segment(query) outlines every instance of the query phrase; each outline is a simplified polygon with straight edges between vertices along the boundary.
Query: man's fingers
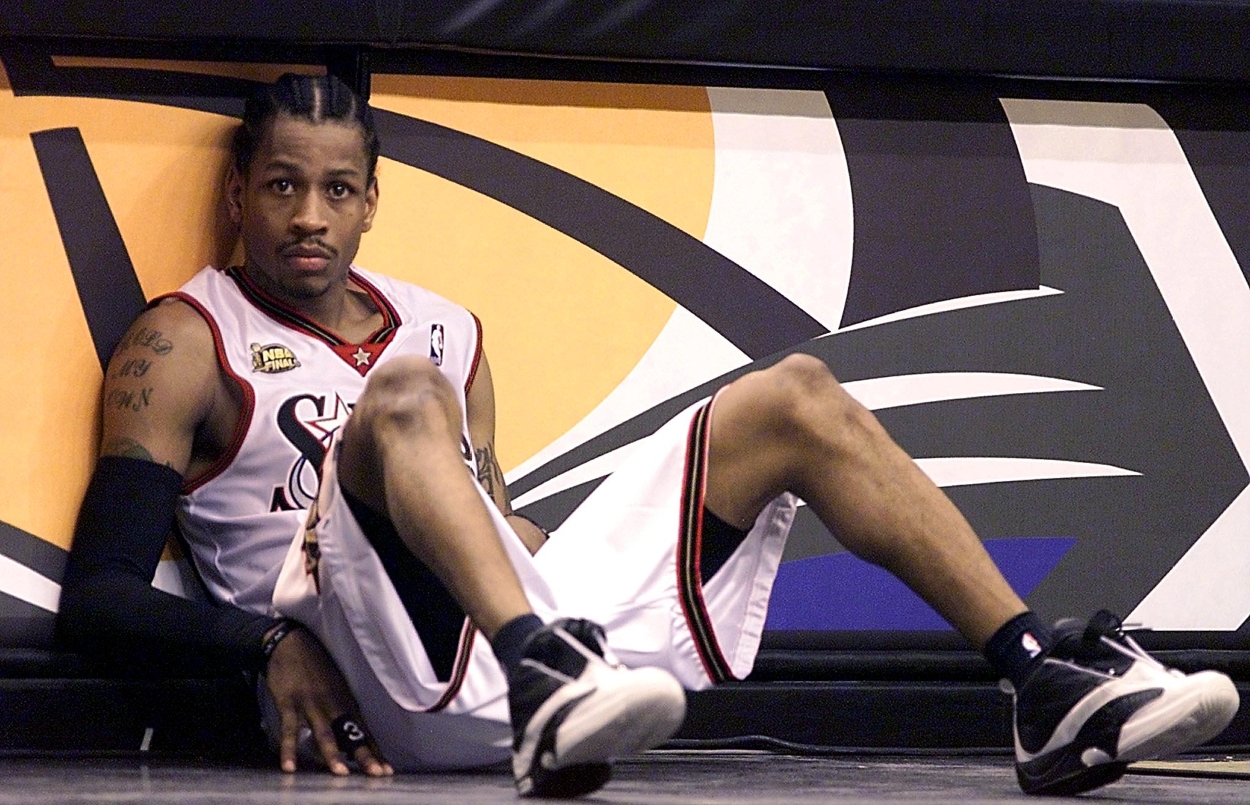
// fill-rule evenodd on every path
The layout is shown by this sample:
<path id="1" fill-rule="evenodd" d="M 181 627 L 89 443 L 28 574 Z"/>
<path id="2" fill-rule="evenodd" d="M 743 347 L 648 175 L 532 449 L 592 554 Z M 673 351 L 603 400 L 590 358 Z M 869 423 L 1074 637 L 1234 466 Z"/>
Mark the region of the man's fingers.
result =
<path id="1" fill-rule="evenodd" d="M 386 764 L 360 718 L 345 714 L 334 719 L 331 725 L 337 747 L 341 752 L 352 757 L 366 774 L 372 776 L 383 776 L 393 773 L 388 764 Z"/>
<path id="2" fill-rule="evenodd" d="M 370 776 L 389 776 L 393 774 L 393 769 L 381 756 L 376 747 L 371 745 L 359 747 L 354 754 L 354 758 L 363 772 Z"/>
<path id="3" fill-rule="evenodd" d="M 346 764 L 344 755 L 340 752 L 337 743 L 335 733 L 330 724 L 324 717 L 310 713 L 309 720 L 315 742 L 321 756 L 329 771 L 338 776 L 348 775 L 350 771 Z"/>
<path id="4" fill-rule="evenodd" d="M 283 772 L 294 773 L 297 768 L 297 753 L 299 733 L 301 721 L 294 711 L 283 711 L 280 715 L 280 767 Z"/>

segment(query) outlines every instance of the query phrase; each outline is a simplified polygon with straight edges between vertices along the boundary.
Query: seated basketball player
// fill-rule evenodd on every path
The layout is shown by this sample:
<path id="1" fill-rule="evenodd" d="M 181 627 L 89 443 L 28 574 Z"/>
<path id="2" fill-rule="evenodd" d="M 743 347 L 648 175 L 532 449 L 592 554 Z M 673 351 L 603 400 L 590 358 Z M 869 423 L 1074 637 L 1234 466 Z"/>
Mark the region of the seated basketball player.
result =
<path id="1" fill-rule="evenodd" d="M 1018 776 L 1029 793 L 1074 793 L 1113 781 L 1128 762 L 1193 746 L 1221 732 L 1239 706 L 1235 688 L 1222 674 L 1172 674 L 1142 652 L 1106 617 L 1083 629 L 1049 629 L 1012 592 L 959 512 L 817 359 L 799 354 L 736 381 L 652 435 L 550 538 L 512 511 L 494 454 L 494 392 L 477 321 L 468 311 L 427 291 L 351 266 L 379 202 L 378 143 L 369 107 L 336 79 L 287 76 L 250 99 L 236 139 L 227 200 L 245 246 L 242 266 L 204 269 L 179 291 L 152 303 L 123 337 L 105 374 L 101 455 L 80 513 L 61 603 L 63 635 L 77 648 L 136 658 L 189 652 L 261 674 L 262 703 L 285 771 L 295 771 L 302 729 L 318 759 L 338 775 L 353 763 L 366 773 L 483 766 L 509 758 L 522 795 L 573 796 L 595 790 L 609 778 L 611 759 L 660 744 L 679 727 L 685 692 L 749 673 L 760 638 L 769 592 L 799 497 L 851 551 L 895 573 L 965 635 L 1014 686 Z M 149 582 L 174 520 L 216 604 L 188 602 L 154 590 Z"/>

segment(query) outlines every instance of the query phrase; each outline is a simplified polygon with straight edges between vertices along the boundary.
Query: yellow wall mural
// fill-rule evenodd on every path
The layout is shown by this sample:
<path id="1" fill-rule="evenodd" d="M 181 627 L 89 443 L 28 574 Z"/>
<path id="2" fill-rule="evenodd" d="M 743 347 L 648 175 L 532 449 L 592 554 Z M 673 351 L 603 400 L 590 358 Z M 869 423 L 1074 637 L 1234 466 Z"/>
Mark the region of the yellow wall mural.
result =
<path id="1" fill-rule="evenodd" d="M 0 448 L 0 520 L 66 548 L 94 455 L 101 374 L 30 138 L 33 132 L 68 127 L 79 129 L 146 297 L 173 290 L 202 265 L 229 260 L 235 247 L 221 198 L 232 118 L 152 103 L 94 98 L 15 97 L 5 77 L 0 92 L 0 233 L 10 247 L 0 318 L 9 336 L 0 342 L 0 380 L 14 398 Z M 500 457 L 505 469 L 515 466 L 580 420 L 629 373 L 674 311 L 672 300 L 589 248 L 508 206 L 423 171 L 383 158 L 378 169 L 382 192 L 379 216 L 358 257 L 360 265 L 429 287 L 466 305 L 482 319 L 497 392 Z M 699 238 L 706 226 L 713 174 L 713 141 L 706 92 L 697 88 L 565 85 L 534 82 L 376 76 L 373 101 L 377 107 L 448 126 L 518 151 L 600 186 Z M 60 58 L 57 66 L 156 69 L 265 79 L 285 68 Z"/>

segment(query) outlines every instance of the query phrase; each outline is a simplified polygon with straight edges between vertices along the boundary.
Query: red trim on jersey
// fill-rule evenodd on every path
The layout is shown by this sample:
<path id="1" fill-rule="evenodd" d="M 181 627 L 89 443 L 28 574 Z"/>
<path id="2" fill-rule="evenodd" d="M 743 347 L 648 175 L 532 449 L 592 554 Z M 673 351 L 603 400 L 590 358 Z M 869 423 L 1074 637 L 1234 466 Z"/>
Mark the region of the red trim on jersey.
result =
<path id="1" fill-rule="evenodd" d="M 383 324 L 360 343 L 350 342 L 264 291 L 246 273 L 241 267 L 236 266 L 226 269 L 225 274 L 233 279 L 245 298 L 255 307 L 277 323 L 321 341 L 363 377 L 376 364 L 376 360 L 391 342 L 401 322 L 397 311 L 381 291 L 357 273 L 349 269 L 349 278 L 365 292 L 383 317 Z"/>
<path id="2" fill-rule="evenodd" d="M 444 709 L 453 701 L 460 691 L 467 674 L 470 662 L 472 649 L 477 631 L 470 620 L 466 618 L 463 625 L 451 676 L 443 693 L 440 697 L 426 712 L 438 712 Z"/>
<path id="3" fill-rule="evenodd" d="M 716 636 L 713 623 L 704 600 L 700 570 L 703 512 L 706 490 L 707 468 L 710 439 L 711 412 L 716 397 L 694 413 L 688 433 L 680 512 L 679 532 L 676 551 L 676 565 L 678 598 L 698 655 L 710 680 L 717 684 L 735 679 L 731 666 L 725 658 Z"/>
<path id="4" fill-rule="evenodd" d="M 469 314 L 473 319 L 476 329 L 476 345 L 472 363 L 465 382 L 464 390 L 466 398 L 475 378 L 483 353 L 483 328 L 480 319 L 470 311 Z"/>
<path id="5" fill-rule="evenodd" d="M 232 370 L 226 355 L 223 339 L 214 318 L 201 303 L 181 291 L 178 291 L 155 298 L 147 307 L 151 307 L 166 299 L 177 299 L 187 304 L 201 316 L 209 327 L 213 338 L 218 363 L 223 372 L 238 385 L 243 394 L 243 404 L 236 422 L 231 440 L 222 454 L 206 471 L 192 478 L 184 479 L 182 494 L 190 494 L 225 470 L 237 456 L 250 425 L 255 405 L 255 394 L 251 384 Z"/>

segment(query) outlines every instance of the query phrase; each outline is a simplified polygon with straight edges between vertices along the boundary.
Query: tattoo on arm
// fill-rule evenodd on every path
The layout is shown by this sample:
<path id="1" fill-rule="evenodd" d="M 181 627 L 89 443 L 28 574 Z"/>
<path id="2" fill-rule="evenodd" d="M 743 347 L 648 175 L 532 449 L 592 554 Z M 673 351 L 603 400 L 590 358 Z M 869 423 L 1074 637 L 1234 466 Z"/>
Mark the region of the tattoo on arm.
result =
<path id="1" fill-rule="evenodd" d="M 134 458 L 153 461 L 153 456 L 144 446 L 132 439 L 121 437 L 111 439 L 101 446 L 101 454 Z"/>
<path id="2" fill-rule="evenodd" d="M 130 359 L 125 361 L 118 373 L 118 376 L 123 376 L 142 377 L 152 365 L 150 361 L 142 359 Z"/>
<path id="3" fill-rule="evenodd" d="M 133 354 L 136 350 L 151 351 L 157 356 L 167 356 L 173 349 L 173 344 L 162 332 L 141 327 L 122 341 L 119 345 L 112 364 L 115 368 L 112 376 L 116 380 L 127 378 L 139 379 L 144 377 L 154 364 L 150 356 Z M 150 405 L 154 387 L 130 387 L 124 388 L 114 388 L 108 391 L 104 401 L 104 407 L 119 410 L 129 410 L 137 413 Z M 123 357 L 122 353 L 127 351 L 132 353 Z"/>
<path id="4" fill-rule="evenodd" d="M 127 346 L 142 347 L 150 349 L 158 355 L 166 355 L 173 350 L 173 343 L 159 330 L 151 330 L 145 327 L 140 327 L 126 343 Z"/>
<path id="5" fill-rule="evenodd" d="M 139 412 L 150 405 L 153 388 L 149 387 L 141 389 L 113 389 L 108 393 L 104 402 L 104 406 L 120 410 L 129 410 L 135 412 Z"/>
<path id="6" fill-rule="evenodd" d="M 512 509 L 505 483 L 491 444 L 488 443 L 481 448 L 474 451 L 477 465 L 477 477 L 480 483 L 489 496 L 500 504 L 501 511 L 505 515 L 512 514 Z"/>

